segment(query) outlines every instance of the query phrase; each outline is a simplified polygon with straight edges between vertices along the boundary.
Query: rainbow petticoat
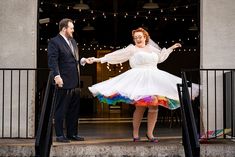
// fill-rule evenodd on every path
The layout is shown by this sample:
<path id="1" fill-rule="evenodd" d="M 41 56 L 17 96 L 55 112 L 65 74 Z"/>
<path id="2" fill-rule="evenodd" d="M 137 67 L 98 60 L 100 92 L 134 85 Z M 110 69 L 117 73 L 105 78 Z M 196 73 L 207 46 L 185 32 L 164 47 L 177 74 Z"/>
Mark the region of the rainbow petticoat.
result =
<path id="1" fill-rule="evenodd" d="M 162 106 L 171 110 L 172 110 L 176 109 L 180 107 L 180 102 L 177 100 L 170 99 L 166 97 L 162 96 L 147 96 L 138 100 L 134 100 L 130 99 L 127 97 L 123 96 L 118 93 L 112 95 L 107 97 L 103 95 L 99 94 L 97 96 L 100 102 L 105 103 L 110 105 L 114 105 L 117 103 L 121 102 L 129 104 L 132 104 L 138 106 L 145 106 L 143 107 L 152 106 Z"/>

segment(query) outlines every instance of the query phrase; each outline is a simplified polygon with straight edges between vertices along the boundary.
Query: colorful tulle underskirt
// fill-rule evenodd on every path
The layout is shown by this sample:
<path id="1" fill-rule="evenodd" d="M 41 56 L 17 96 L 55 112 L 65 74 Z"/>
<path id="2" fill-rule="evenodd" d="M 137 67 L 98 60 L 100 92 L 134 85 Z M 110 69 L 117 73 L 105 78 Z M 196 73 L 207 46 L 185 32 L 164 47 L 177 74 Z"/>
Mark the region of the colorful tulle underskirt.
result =
<path id="1" fill-rule="evenodd" d="M 106 96 L 99 94 L 98 93 L 97 98 L 98 98 L 100 102 L 105 103 L 111 105 L 115 105 L 117 103 L 121 102 L 129 104 L 133 104 L 137 106 L 146 106 L 144 107 L 151 106 L 162 106 L 171 110 L 177 109 L 180 105 L 179 101 L 177 100 L 170 99 L 163 96 L 148 96 L 143 98 L 136 101 L 128 98 L 128 97 L 123 96 L 119 94 L 115 94 L 111 96 L 106 97 Z"/>
<path id="2" fill-rule="evenodd" d="M 210 139 L 220 137 L 227 134 L 231 133 L 231 128 L 227 128 L 223 129 L 211 130 L 209 130 L 200 136 L 200 139 L 205 139 L 203 140 Z"/>

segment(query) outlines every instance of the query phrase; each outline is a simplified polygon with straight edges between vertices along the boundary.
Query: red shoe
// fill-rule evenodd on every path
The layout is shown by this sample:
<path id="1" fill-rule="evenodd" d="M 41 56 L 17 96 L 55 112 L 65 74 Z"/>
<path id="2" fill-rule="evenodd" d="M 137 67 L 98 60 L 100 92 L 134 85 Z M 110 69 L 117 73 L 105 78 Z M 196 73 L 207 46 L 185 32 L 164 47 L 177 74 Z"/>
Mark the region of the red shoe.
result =
<path id="1" fill-rule="evenodd" d="M 151 138 L 150 139 L 146 133 L 146 136 L 149 142 L 158 143 L 159 142 L 156 137 Z"/>
<path id="2" fill-rule="evenodd" d="M 133 142 L 140 142 L 140 140 L 141 142 L 140 137 L 134 138 L 133 136 Z"/>

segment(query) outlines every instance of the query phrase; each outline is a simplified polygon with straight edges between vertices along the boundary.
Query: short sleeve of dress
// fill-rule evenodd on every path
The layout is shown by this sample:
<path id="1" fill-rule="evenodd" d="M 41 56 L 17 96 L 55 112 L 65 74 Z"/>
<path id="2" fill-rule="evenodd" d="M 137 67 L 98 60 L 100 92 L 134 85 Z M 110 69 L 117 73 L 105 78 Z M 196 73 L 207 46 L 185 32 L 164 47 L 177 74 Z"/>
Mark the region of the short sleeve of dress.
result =
<path id="1" fill-rule="evenodd" d="M 100 58 L 102 64 L 103 63 L 107 62 L 111 64 L 116 64 L 125 62 L 129 60 L 129 59 L 133 54 L 134 45 L 132 44 L 128 45 L 126 48 L 120 49 L 108 54 L 103 57 Z"/>

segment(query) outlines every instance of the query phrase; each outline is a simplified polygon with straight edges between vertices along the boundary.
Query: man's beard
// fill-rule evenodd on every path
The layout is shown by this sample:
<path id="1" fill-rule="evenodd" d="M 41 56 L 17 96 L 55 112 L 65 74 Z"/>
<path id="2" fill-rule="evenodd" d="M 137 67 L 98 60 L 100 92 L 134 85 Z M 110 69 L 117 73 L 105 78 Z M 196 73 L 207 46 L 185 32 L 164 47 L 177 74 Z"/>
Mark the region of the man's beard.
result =
<path id="1" fill-rule="evenodd" d="M 73 34 L 70 35 L 70 34 L 66 32 L 66 35 L 68 39 L 72 39 L 73 38 Z"/>

